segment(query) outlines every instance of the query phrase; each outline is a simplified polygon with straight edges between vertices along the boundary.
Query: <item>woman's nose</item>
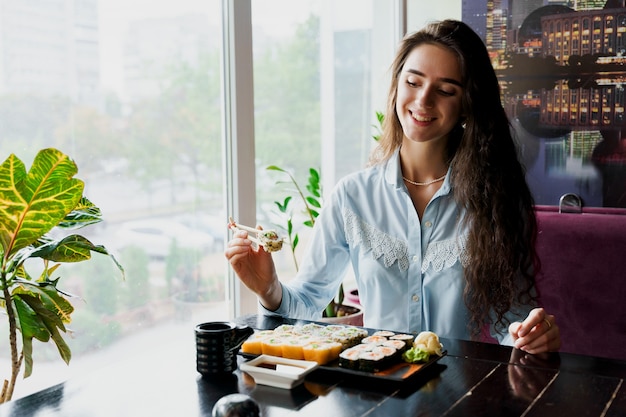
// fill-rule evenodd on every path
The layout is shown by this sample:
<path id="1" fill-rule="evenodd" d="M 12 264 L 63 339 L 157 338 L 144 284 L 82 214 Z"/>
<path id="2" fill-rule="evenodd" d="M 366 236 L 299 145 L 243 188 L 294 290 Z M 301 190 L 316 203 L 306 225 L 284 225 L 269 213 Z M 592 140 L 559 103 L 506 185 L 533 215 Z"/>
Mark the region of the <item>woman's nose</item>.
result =
<path id="1" fill-rule="evenodd" d="M 425 86 L 419 90 L 416 95 L 416 103 L 421 107 L 428 108 L 433 106 L 433 90 L 429 87 Z"/>

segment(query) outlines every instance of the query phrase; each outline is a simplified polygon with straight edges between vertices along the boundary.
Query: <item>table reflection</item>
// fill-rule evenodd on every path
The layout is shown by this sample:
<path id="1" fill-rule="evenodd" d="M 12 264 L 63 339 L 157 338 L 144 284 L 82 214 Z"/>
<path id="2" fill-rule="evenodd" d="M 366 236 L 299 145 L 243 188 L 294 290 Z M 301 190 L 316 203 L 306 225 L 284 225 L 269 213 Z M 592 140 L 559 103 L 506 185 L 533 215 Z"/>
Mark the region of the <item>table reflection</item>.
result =
<path id="1" fill-rule="evenodd" d="M 549 361 L 550 356 L 555 356 L 547 353 L 541 354 L 530 354 L 518 349 L 513 349 L 508 367 L 508 380 L 510 388 L 515 396 L 529 402 L 536 398 L 550 383 L 550 381 L 556 377 L 558 371 L 546 372 L 545 366 L 549 364 L 553 364 L 554 360 Z"/>

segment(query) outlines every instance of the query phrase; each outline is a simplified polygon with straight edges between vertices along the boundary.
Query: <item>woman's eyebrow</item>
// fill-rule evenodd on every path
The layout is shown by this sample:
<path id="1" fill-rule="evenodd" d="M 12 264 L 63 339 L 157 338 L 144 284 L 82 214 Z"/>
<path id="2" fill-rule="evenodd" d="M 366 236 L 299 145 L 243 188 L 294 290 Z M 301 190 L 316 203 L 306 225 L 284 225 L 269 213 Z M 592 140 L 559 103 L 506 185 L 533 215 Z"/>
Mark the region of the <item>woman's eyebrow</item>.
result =
<path id="1" fill-rule="evenodd" d="M 462 88 L 462 84 L 457 80 L 456 79 L 443 77 L 438 79 L 440 81 L 456 85 Z M 407 69 L 406 71 L 410 73 L 415 74 L 419 76 L 426 77 L 426 74 L 418 70 L 412 69 Z"/>

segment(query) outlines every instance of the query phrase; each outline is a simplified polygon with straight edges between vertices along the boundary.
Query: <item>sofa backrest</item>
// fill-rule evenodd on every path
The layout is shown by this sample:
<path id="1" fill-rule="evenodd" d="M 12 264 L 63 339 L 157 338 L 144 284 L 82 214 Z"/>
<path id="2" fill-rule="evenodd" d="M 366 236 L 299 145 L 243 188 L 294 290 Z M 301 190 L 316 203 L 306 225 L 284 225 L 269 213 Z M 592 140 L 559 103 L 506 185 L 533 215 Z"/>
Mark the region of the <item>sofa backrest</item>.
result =
<path id="1" fill-rule="evenodd" d="M 536 211 L 538 226 L 537 249 L 541 264 L 541 269 L 537 276 L 537 286 L 541 303 L 549 313 L 555 315 L 560 329 L 562 340 L 561 352 L 566 352 L 626 360 L 626 210 L 614 209 L 584 209 L 582 213 L 559 213 L 558 208 L 537 206 Z"/>

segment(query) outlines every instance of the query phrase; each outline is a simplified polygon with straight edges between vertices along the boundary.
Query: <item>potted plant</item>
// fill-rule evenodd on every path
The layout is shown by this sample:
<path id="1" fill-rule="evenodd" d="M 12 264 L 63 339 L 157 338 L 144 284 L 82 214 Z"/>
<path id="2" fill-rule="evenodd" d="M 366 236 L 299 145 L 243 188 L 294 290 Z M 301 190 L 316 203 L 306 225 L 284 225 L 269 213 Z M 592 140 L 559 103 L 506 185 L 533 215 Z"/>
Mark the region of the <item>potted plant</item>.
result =
<path id="1" fill-rule="evenodd" d="M 28 173 L 22 161 L 12 154 L 0 165 L 0 287 L 1 291 L 0 304 L 5 309 L 9 330 L 9 342 L 11 357 L 11 378 L 4 381 L 0 402 L 11 400 L 20 369 L 24 364 L 24 378 L 31 375 L 33 367 L 33 338 L 43 342 L 54 341 L 62 359 L 69 364 L 71 352 L 62 335 L 74 309 L 69 300 L 70 296 L 59 288 L 60 277 L 57 272 L 60 263 L 85 261 L 91 258 L 91 252 L 109 255 L 124 276 L 123 268 L 103 246 L 94 245 L 82 235 L 60 232 L 64 229 L 72 230 L 102 221 L 100 209 L 83 196 L 84 181 L 73 177 L 77 172 L 77 166 L 68 156 L 55 149 L 44 149 L 37 154 Z M 36 276 L 28 272 L 26 262 L 39 258 L 42 262 L 41 269 Z M 17 336 L 19 330 L 21 341 Z"/>
<path id="2" fill-rule="evenodd" d="M 313 168 L 309 168 L 309 175 L 305 193 L 291 173 L 275 165 L 271 165 L 266 168 L 267 170 L 276 171 L 286 174 L 289 178 L 288 184 L 295 186 L 294 192 L 304 205 L 305 220 L 301 223 L 305 226 L 313 228 L 322 206 L 322 192 L 319 172 Z M 342 283 L 335 298 L 329 303 L 324 311 L 324 321 L 362 326 L 363 318 L 362 309 L 356 306 L 344 304 L 344 289 Z M 299 242 L 299 236 L 297 232 L 294 228 L 292 211 L 290 204 L 294 196 L 290 194 L 284 198 L 282 202 L 274 201 L 280 213 L 286 216 L 286 227 L 288 243 L 291 248 L 294 264 L 297 271 L 298 269 L 298 262 L 295 254 L 295 250 Z"/>

